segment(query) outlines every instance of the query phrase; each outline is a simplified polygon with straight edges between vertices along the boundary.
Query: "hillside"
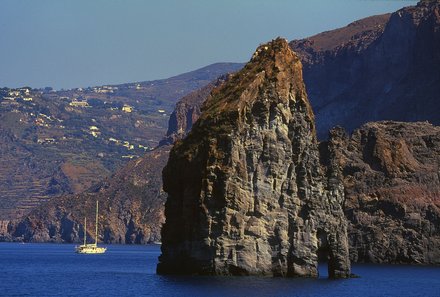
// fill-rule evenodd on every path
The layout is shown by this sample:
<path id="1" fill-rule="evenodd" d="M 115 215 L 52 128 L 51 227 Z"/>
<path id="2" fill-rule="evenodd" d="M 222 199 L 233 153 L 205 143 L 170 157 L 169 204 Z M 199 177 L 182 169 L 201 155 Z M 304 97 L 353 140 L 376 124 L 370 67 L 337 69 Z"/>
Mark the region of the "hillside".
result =
<path id="1" fill-rule="evenodd" d="M 16 239 L 34 242 L 80 242 L 83 237 L 83 221 L 85 216 L 90 221 L 94 221 L 94 204 L 97 199 L 100 204 L 100 236 L 99 240 L 108 243 L 132 243 L 143 244 L 149 242 L 160 241 L 160 227 L 164 220 L 163 213 L 163 208 L 165 197 L 161 187 L 161 171 L 167 160 L 170 146 L 163 146 L 152 151 L 147 152 L 143 157 L 137 160 L 132 160 L 113 176 L 108 178 L 82 193 L 77 195 L 66 195 L 53 198 L 49 201 L 35 208 L 18 222 L 8 223 L 9 235 L 3 239 Z M 93 224 L 88 231 L 88 237 L 94 239 Z"/>
<path id="2" fill-rule="evenodd" d="M 54 91 L 49 88 L 43 90 L 26 88 L 14 89 L 2 88 L 0 94 L 0 221 L 15 219 L 51 197 L 63 194 L 73 194 L 81 192 L 109 175 L 128 161 L 139 157 L 156 146 L 167 130 L 168 118 L 177 100 L 188 93 L 205 85 L 222 74 L 238 69 L 242 64 L 219 63 L 191 72 L 167 79 L 148 82 L 133 83 L 114 86 L 105 86 Z"/>

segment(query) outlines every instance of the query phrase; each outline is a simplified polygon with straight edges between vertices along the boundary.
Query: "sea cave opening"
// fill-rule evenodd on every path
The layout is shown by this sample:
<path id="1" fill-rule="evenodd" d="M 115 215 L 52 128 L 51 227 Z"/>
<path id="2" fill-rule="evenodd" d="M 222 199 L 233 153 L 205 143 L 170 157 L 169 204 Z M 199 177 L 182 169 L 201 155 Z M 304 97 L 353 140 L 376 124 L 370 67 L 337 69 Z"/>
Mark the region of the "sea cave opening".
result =
<path id="1" fill-rule="evenodd" d="M 330 262 L 329 256 L 329 252 L 328 248 L 324 248 L 322 247 L 318 249 L 318 277 L 321 278 L 328 278 L 330 274 L 329 269 L 329 260 Z"/>
<path id="2" fill-rule="evenodd" d="M 328 278 L 331 274 L 330 270 L 330 266 L 329 264 L 331 260 L 330 257 L 330 251 L 328 242 L 327 238 L 327 234 L 324 230 L 319 230 L 317 235 L 318 239 L 318 248 L 317 252 L 318 262 L 318 277 L 321 278 Z"/>

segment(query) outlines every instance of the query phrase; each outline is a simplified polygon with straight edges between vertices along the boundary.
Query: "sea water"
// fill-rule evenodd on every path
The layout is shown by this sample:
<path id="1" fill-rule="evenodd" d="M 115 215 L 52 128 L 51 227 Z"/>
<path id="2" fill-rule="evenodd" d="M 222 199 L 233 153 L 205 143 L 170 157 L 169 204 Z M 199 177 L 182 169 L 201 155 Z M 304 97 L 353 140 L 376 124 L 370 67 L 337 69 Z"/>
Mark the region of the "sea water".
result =
<path id="1" fill-rule="evenodd" d="M 74 245 L 62 244 L 34 244 L 0 243 L 0 296 L 241 296 L 411 296 L 440 296 L 440 267 L 395 265 L 353 265 L 352 269 L 360 278 L 344 280 L 328 280 L 325 264 L 320 266 L 321 277 L 317 279 L 296 279 L 261 277 L 208 277 L 186 276 L 162 276 L 154 273 L 161 246 L 153 245 L 145 246 L 109 245 L 106 254 L 96 255 L 74 254 Z"/>

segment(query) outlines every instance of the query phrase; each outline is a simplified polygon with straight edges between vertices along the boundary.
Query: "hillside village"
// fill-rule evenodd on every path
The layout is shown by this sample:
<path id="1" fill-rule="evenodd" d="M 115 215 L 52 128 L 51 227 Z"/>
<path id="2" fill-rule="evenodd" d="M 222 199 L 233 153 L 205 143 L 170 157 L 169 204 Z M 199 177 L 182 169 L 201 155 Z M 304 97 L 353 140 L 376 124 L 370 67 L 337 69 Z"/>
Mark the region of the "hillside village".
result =
<path id="1" fill-rule="evenodd" d="M 170 109 L 174 107 L 170 100 L 155 99 L 150 95 L 145 95 L 147 87 L 137 85 L 121 87 L 100 87 L 55 91 L 51 89 L 42 89 L 20 88 L 14 89 L 4 88 L 0 90 L 0 148 L 3 154 L 0 158 L 0 231 L 5 233 L 9 222 L 28 213 L 43 202 L 49 201 L 52 197 L 68 194 L 76 194 L 88 189 L 92 191 L 103 186 L 100 182 L 130 160 L 142 157 L 147 152 L 153 150 L 165 134 L 168 123 Z"/>
<path id="2" fill-rule="evenodd" d="M 82 95 L 83 89 L 76 89 L 74 96 L 58 96 L 58 92 L 54 91 L 45 92 L 41 90 L 33 90 L 29 88 L 8 89 L 6 88 L 0 89 L 0 101 L 2 113 L 14 113 L 21 114 L 18 122 L 26 126 L 32 123 L 37 127 L 61 130 L 66 130 L 65 120 L 58 118 L 54 115 L 53 110 L 51 115 L 40 108 L 46 103 L 47 99 L 59 101 L 59 109 L 55 113 L 65 111 L 74 115 L 79 114 L 86 118 L 95 114 L 98 118 L 101 116 L 109 116 L 111 120 L 127 117 L 124 113 L 133 115 L 136 119 L 134 124 L 135 128 L 139 128 L 146 123 L 137 117 L 143 117 L 136 112 L 136 108 L 129 104 L 112 101 L 107 101 L 96 98 L 92 98 L 90 93 L 96 93 L 101 94 L 114 93 L 117 87 L 111 87 L 106 86 L 91 88 L 92 91 Z M 145 151 L 152 149 L 156 145 L 157 139 L 142 139 L 144 143 L 140 143 L 141 138 L 138 136 L 136 140 L 130 139 L 124 139 L 124 134 L 110 133 L 102 133 L 100 128 L 94 124 L 98 122 L 95 118 L 91 118 L 92 125 L 88 127 L 70 127 L 66 128 L 80 128 L 82 132 L 90 135 L 110 145 L 115 145 L 124 147 L 128 150 L 133 150 L 138 149 Z M 168 116 L 164 108 L 155 110 L 150 110 L 147 117 L 155 117 L 157 127 L 166 124 L 166 119 L 160 118 Z M 37 143 L 42 144 L 53 144 L 59 141 L 69 140 L 66 135 L 62 136 L 58 135 L 53 137 L 37 138 Z M 52 134 L 50 132 L 42 134 Z M 103 110 L 106 114 L 102 115 Z M 146 116 L 144 111 L 143 115 Z"/>
<path id="3" fill-rule="evenodd" d="M 83 190 L 108 175 L 130 159 L 138 158 L 155 147 L 166 129 L 171 104 L 156 104 L 151 108 L 134 99 L 118 94 L 118 87 L 105 86 L 92 88 L 57 91 L 46 89 L 32 89 L 28 87 L 11 89 L 5 88 L 0 89 L 0 130 L 2 153 L 1 163 L 17 164 L 0 168 L 0 220 L 20 216 L 51 196 L 66 193 L 75 193 Z M 129 87 L 139 93 L 143 90 L 138 87 Z M 40 168 L 38 173 L 33 172 L 32 168 Z"/>

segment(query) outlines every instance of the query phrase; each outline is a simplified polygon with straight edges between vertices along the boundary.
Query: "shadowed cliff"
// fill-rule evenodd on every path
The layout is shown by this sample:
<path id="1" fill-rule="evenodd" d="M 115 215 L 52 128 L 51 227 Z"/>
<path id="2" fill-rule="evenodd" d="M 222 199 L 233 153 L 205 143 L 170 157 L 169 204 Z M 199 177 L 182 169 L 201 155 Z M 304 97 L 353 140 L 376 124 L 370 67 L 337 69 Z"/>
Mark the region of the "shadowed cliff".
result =
<path id="1" fill-rule="evenodd" d="M 304 66 L 304 78 L 312 105 L 316 114 L 318 136 L 323 139 L 327 136 L 327 131 L 338 124 L 351 132 L 366 122 L 382 120 L 411 121 L 427 121 L 440 126 L 440 103 L 439 99 L 440 83 L 440 1 L 435 1 L 421 1 L 415 6 L 406 7 L 391 14 L 370 17 L 353 23 L 343 28 L 326 32 L 301 40 L 294 40 L 290 44 L 293 50 L 299 54 Z"/>

